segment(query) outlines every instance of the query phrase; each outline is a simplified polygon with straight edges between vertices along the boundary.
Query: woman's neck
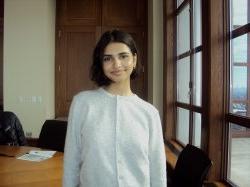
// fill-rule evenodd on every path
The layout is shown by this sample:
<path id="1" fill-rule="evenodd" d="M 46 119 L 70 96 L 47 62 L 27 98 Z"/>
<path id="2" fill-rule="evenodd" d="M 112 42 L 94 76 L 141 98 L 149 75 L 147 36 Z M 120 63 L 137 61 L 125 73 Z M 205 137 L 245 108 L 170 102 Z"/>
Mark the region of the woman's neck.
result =
<path id="1" fill-rule="evenodd" d="M 104 89 L 113 95 L 128 96 L 133 95 L 133 94 L 130 87 L 130 83 L 126 84 L 112 83 L 108 86 L 105 86 Z"/>

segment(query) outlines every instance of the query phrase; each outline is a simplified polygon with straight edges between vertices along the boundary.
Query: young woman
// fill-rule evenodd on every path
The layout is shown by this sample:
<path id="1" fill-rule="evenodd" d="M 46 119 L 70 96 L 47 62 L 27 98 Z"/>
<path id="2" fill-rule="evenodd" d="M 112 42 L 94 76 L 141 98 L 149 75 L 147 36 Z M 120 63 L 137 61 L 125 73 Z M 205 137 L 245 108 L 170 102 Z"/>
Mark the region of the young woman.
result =
<path id="1" fill-rule="evenodd" d="M 64 172 L 63 183 L 64 187 L 72 187 L 76 186 L 87 187 L 166 187 L 166 162 L 161 124 L 158 112 L 155 107 L 139 98 L 137 95 L 132 92 L 130 85 L 130 80 L 136 77 L 137 51 L 135 43 L 130 35 L 122 31 L 115 30 L 104 33 L 98 43 L 93 54 L 93 63 L 91 69 L 91 79 L 100 87 L 95 90 L 81 92 L 74 97 L 70 110 L 65 148 L 64 157 Z"/>

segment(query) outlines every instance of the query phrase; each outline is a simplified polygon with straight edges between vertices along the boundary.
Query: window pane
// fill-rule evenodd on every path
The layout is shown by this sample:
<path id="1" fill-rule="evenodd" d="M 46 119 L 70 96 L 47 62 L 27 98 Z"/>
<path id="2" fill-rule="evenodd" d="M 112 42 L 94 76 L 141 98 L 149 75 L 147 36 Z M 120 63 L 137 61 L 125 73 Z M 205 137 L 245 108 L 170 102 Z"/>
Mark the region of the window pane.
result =
<path id="1" fill-rule="evenodd" d="M 176 134 L 177 140 L 178 140 L 183 143 L 186 144 L 189 142 L 189 111 L 185 109 L 179 108 L 177 108 L 177 129 L 176 133 L 178 134 Z"/>
<path id="2" fill-rule="evenodd" d="M 177 55 L 179 55 L 190 50 L 190 18 L 189 5 L 187 5 L 180 13 L 177 17 Z"/>
<path id="3" fill-rule="evenodd" d="M 236 184 L 241 187 L 241 186 L 244 187 L 249 186 L 250 182 L 250 169 L 249 171 L 250 163 L 250 129 L 234 124 L 230 124 L 229 142 L 228 163 L 228 178 Z"/>
<path id="4" fill-rule="evenodd" d="M 236 113 L 237 113 L 238 110 L 241 110 L 241 112 L 243 112 L 242 109 L 246 115 L 246 110 L 245 106 L 244 109 L 237 104 L 242 104 L 246 105 L 247 97 L 247 67 L 241 67 L 243 66 L 238 67 L 236 66 L 232 68 L 233 69 L 232 74 L 232 79 L 231 86 L 232 84 L 231 97 L 231 103 L 232 107 L 231 108 L 231 112 Z"/>
<path id="5" fill-rule="evenodd" d="M 193 37 L 194 41 L 194 47 L 200 46 L 201 44 L 201 0 L 197 0 L 193 1 L 193 11 L 194 13 L 193 17 L 194 31 Z"/>
<path id="6" fill-rule="evenodd" d="M 245 34 L 232 40 L 231 46 L 232 58 L 231 56 L 232 60 L 232 63 L 247 63 L 247 46 L 249 45 L 247 41 L 247 34 Z"/>
<path id="7" fill-rule="evenodd" d="M 250 7 L 249 0 L 231 0 L 231 14 L 232 18 L 231 19 L 232 29 L 236 28 L 237 26 L 241 26 L 246 24 L 249 23 L 249 19 L 247 22 L 247 18 L 249 10 L 249 5 Z"/>
<path id="8" fill-rule="evenodd" d="M 182 4 L 184 0 L 177 0 L 177 6 L 178 8 L 180 4 L 181 6 L 181 2 Z"/>
<path id="9" fill-rule="evenodd" d="M 194 54 L 194 61 L 193 65 L 194 73 L 193 92 L 194 95 L 193 98 L 194 105 L 199 106 L 201 106 L 201 102 L 202 88 L 202 53 L 200 52 Z"/>
<path id="10" fill-rule="evenodd" d="M 185 103 L 190 103 L 190 91 L 189 87 L 190 77 L 190 57 L 187 57 L 178 61 L 177 62 L 177 101 Z"/>
<path id="11" fill-rule="evenodd" d="M 230 112 L 240 115 L 246 116 L 247 108 L 246 109 L 247 99 L 247 67 L 239 67 L 235 66 L 237 67 L 233 67 L 232 77 L 232 81 L 231 100 L 230 99 L 231 106 L 231 110 Z"/>
<path id="12" fill-rule="evenodd" d="M 250 38 L 250 34 L 246 34 L 244 35 L 236 38 L 231 41 L 231 55 L 230 88 L 230 112 L 240 115 L 250 117 L 250 106 L 246 103 L 250 101 L 249 100 L 248 95 L 250 90 L 249 86 L 250 82 L 249 75 L 250 77 L 250 70 L 248 66 L 247 67 L 247 63 L 250 59 L 250 56 L 247 51 L 249 47 L 250 50 Z"/>
<path id="13" fill-rule="evenodd" d="M 199 113 L 195 113 L 194 111 L 193 118 L 194 123 L 193 138 L 193 144 L 198 147 L 202 146 L 201 145 L 201 114 Z"/>

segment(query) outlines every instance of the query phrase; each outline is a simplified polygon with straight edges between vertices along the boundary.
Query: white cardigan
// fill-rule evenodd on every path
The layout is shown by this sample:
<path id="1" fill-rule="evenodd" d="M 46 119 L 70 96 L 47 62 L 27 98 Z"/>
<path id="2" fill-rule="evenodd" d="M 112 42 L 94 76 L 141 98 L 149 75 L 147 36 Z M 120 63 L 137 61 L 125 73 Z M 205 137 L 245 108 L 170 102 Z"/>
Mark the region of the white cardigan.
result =
<path id="1" fill-rule="evenodd" d="M 75 96 L 71 105 L 68 124 L 64 156 L 64 166 L 63 187 L 70 187 L 79 186 L 84 187 L 166 187 L 166 162 L 161 124 L 158 112 L 152 105 L 144 101 L 135 95 L 129 96 L 116 96 L 109 93 L 102 88 L 95 90 L 82 92 Z"/>

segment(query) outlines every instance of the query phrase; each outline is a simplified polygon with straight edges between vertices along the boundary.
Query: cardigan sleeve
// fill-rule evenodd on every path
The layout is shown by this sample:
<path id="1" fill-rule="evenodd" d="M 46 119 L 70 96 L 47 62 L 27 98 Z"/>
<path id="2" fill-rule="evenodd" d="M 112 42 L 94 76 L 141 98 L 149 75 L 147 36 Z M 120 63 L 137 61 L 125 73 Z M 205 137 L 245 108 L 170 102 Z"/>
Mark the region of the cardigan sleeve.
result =
<path id="1" fill-rule="evenodd" d="M 164 144 L 161 123 L 158 111 L 157 112 L 155 118 L 152 122 L 151 129 L 150 128 L 149 148 L 149 153 L 150 171 L 150 187 L 166 187 L 166 160 Z"/>
<path id="2" fill-rule="evenodd" d="M 66 187 L 74 187 L 79 186 L 80 180 L 80 176 L 79 178 L 80 173 L 81 155 L 81 147 L 80 142 L 81 144 L 80 135 L 80 126 L 79 113 L 80 109 L 76 100 L 78 99 L 74 98 L 71 105 L 69 114 L 67 130 L 65 145 L 64 152 L 64 167 L 63 182 L 63 186 Z"/>

